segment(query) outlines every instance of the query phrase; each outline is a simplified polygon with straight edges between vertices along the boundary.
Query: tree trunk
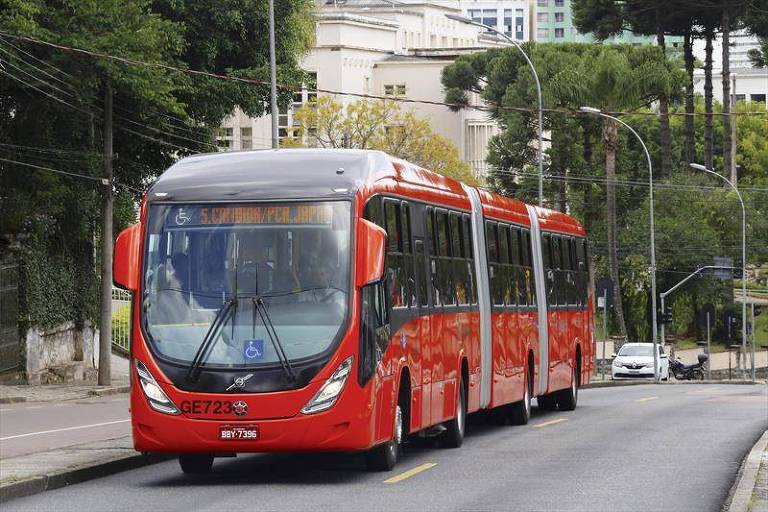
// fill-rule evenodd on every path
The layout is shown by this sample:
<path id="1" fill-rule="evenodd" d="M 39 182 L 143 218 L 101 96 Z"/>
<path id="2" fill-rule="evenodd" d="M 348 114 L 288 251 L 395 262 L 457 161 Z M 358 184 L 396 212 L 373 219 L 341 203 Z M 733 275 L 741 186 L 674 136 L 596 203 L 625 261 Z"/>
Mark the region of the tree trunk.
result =
<path id="1" fill-rule="evenodd" d="M 708 26 L 705 31 L 706 44 L 705 49 L 705 59 L 704 74 L 705 80 L 704 87 L 705 109 L 704 149 L 704 158 L 705 166 L 709 169 L 713 169 L 714 145 L 713 112 L 713 91 L 712 68 L 712 62 L 714 29 Z"/>
<path id="2" fill-rule="evenodd" d="M 621 289 L 619 278 L 618 257 L 617 225 L 616 190 L 617 181 L 616 172 L 616 149 L 618 136 L 616 123 L 611 120 L 605 120 L 603 127 L 603 140 L 605 148 L 606 168 L 607 231 L 610 274 L 614 284 L 614 310 L 620 335 L 626 337 L 627 331 L 623 311 Z"/>
<path id="3" fill-rule="evenodd" d="M 105 178 L 109 183 L 103 186 L 102 219 L 101 301 L 98 385 L 111 385 L 111 329 L 112 319 L 111 306 L 113 246 L 113 198 L 112 193 L 113 171 L 112 110 L 112 88 L 107 84 L 105 94 L 104 119 L 104 144 Z"/>
<path id="4" fill-rule="evenodd" d="M 584 186 L 583 221 L 584 228 L 589 235 L 592 231 L 593 205 L 592 184 L 587 181 Z M 582 143 L 583 159 L 586 165 L 586 169 L 591 171 L 592 167 L 592 156 L 593 152 L 589 126 L 589 121 L 582 123 L 582 135 L 583 139 Z"/>
<path id="5" fill-rule="evenodd" d="M 686 162 L 696 162 L 695 145 L 695 130 L 694 115 L 695 111 L 694 102 L 694 88 L 693 79 L 694 69 L 693 40 L 692 36 L 690 32 L 686 32 L 684 36 L 684 56 L 686 72 L 687 74 L 685 92 L 685 110 L 686 114 L 685 127 L 685 150 Z"/>
<path id="6" fill-rule="evenodd" d="M 671 132 L 669 118 L 669 99 L 668 94 L 664 93 L 659 96 L 660 128 L 661 164 L 661 172 L 659 178 L 667 177 L 671 175 L 672 164 L 671 143 Z M 661 15 L 660 9 L 657 8 L 657 42 L 663 53 L 666 57 L 665 36 L 663 26 L 659 18 Z"/>
<path id="7" fill-rule="evenodd" d="M 731 166 L 731 124 L 730 111 L 731 113 L 729 52 L 730 12 L 727 5 L 723 7 L 722 18 L 722 73 L 723 105 L 723 161 L 724 175 L 733 178 Z"/>

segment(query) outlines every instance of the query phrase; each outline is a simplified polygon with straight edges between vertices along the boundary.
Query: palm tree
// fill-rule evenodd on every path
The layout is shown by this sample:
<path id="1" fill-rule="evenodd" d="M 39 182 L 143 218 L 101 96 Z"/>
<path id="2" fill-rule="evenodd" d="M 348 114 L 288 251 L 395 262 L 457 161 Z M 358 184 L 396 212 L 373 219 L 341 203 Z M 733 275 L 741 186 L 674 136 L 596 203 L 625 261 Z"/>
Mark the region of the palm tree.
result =
<path id="1" fill-rule="evenodd" d="M 657 100 L 662 95 L 672 96 L 677 94 L 684 80 L 684 72 L 677 69 L 666 58 L 658 47 L 635 47 L 625 46 L 596 47 L 584 54 L 577 67 L 565 69 L 554 75 L 550 83 L 551 92 L 562 101 L 578 106 L 586 105 L 598 108 L 605 112 L 610 112 L 631 110 Z M 616 153 L 618 145 L 618 124 L 609 118 L 602 118 L 602 141 L 605 151 L 607 237 L 610 274 L 614 284 L 614 309 L 618 328 L 621 335 L 626 337 L 627 331 L 622 304 L 618 254 L 616 188 L 617 183 L 616 168 Z"/>

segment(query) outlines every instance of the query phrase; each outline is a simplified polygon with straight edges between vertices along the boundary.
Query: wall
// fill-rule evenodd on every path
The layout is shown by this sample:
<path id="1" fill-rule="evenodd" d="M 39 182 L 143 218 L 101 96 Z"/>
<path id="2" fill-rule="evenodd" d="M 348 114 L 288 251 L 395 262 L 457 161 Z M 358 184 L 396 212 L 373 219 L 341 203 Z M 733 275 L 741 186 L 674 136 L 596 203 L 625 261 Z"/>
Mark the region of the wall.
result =
<path id="1" fill-rule="evenodd" d="M 72 321 L 51 329 L 43 330 L 33 328 L 28 330 L 23 340 L 25 347 L 26 371 L 28 384 L 45 384 L 78 381 L 95 382 L 98 357 L 98 332 L 86 324 L 82 330 L 76 330 Z"/>

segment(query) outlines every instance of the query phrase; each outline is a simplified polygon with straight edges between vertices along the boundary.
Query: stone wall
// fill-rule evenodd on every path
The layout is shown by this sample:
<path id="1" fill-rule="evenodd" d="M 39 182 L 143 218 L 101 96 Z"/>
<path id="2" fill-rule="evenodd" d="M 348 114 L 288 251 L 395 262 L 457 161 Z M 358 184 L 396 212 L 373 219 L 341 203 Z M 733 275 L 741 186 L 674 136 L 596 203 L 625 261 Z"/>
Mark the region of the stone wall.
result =
<path id="1" fill-rule="evenodd" d="M 87 324 L 79 331 L 71 321 L 53 328 L 45 330 L 33 328 L 28 330 L 24 339 L 25 347 L 26 376 L 28 384 L 46 384 L 68 382 L 95 382 L 98 359 L 98 332 Z"/>

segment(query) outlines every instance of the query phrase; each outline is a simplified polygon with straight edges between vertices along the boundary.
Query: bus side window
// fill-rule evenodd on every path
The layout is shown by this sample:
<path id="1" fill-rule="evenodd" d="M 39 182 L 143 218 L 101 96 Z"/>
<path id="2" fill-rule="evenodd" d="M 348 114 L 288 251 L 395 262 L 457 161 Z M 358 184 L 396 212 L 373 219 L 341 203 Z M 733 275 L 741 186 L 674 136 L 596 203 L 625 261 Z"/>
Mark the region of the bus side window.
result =
<path id="1" fill-rule="evenodd" d="M 391 304 L 393 308 L 399 308 L 405 306 L 405 298 L 403 269 L 402 236 L 400 206 L 399 201 L 384 199 L 385 228 L 387 233 L 387 249 L 385 262 L 389 291 L 391 295 Z"/>
<path id="2" fill-rule="evenodd" d="M 382 198 L 379 196 L 374 196 L 368 200 L 365 206 L 363 215 L 365 219 L 375 223 L 381 227 L 384 227 L 382 207 Z"/>
<path id="3" fill-rule="evenodd" d="M 471 220 L 469 215 L 465 214 L 463 217 L 463 223 L 464 227 L 463 232 L 464 239 L 465 255 L 467 259 L 467 289 L 470 296 L 470 300 L 471 304 L 477 304 L 477 297 L 475 281 L 474 252 L 472 243 Z"/>
<path id="4" fill-rule="evenodd" d="M 404 305 L 407 307 L 416 306 L 416 283 L 414 269 L 414 263 L 412 250 L 410 211 L 408 202 L 404 201 L 401 204 L 402 250 L 403 248 L 402 269 L 402 277 L 404 288 Z"/>
<path id="5" fill-rule="evenodd" d="M 452 249 L 450 237 L 450 228 L 448 212 L 445 210 L 440 210 L 436 212 L 437 220 L 437 227 L 440 232 L 439 237 L 440 242 L 439 253 L 440 259 L 438 267 L 439 280 L 443 305 L 455 305 L 455 289 L 453 281 L 453 274 L 451 266 L 451 257 Z"/>

